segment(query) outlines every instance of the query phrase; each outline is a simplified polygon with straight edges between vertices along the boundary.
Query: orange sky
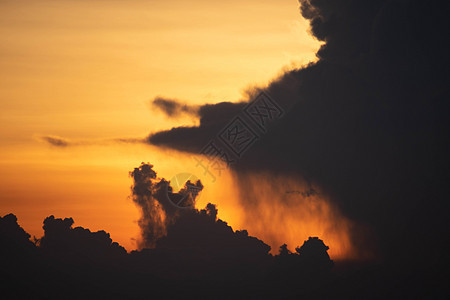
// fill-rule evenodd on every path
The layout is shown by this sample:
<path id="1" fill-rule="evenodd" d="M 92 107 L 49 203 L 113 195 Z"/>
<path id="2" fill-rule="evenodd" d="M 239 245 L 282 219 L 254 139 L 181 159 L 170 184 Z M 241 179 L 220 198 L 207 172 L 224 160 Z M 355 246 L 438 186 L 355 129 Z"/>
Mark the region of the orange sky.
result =
<path id="1" fill-rule="evenodd" d="M 21 225 L 32 235 L 41 236 L 43 219 L 50 214 L 60 217 L 73 217 L 76 225 L 96 230 L 103 229 L 111 233 L 112 238 L 130 250 L 134 248 L 133 238 L 138 237 L 137 210 L 129 199 L 131 180 L 127 173 L 143 161 L 153 163 L 158 173 L 168 179 L 180 172 L 195 172 L 193 161 L 180 154 L 170 153 L 145 145 L 117 143 L 110 140 L 116 138 L 140 138 L 158 130 L 197 122 L 190 119 L 170 120 L 150 109 L 150 100 L 157 96 L 172 97 L 196 104 L 239 100 L 244 90 L 254 84 L 263 85 L 280 73 L 283 68 L 302 65 L 314 59 L 319 45 L 307 32 L 308 24 L 301 18 L 296 0 L 201 1 L 121 0 L 100 1 L 58 0 L 47 1 L 25 0 L 0 0 L 0 215 L 15 212 Z M 225 201 L 223 190 L 232 190 L 231 180 L 224 178 L 222 184 L 208 185 L 202 199 L 215 198 L 220 202 L 219 215 L 232 224 L 240 224 L 241 216 L 233 201 Z M 78 144 L 65 148 L 52 147 L 39 139 L 43 134 L 63 137 Z"/>

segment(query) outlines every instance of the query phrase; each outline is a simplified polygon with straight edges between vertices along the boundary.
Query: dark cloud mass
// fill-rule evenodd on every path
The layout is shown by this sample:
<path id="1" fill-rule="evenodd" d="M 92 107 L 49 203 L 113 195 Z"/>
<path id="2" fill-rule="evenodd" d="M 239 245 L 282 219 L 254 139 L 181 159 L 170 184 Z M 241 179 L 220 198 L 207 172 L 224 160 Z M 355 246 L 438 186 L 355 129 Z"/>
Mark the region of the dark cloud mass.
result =
<path id="1" fill-rule="evenodd" d="M 269 197 L 271 202 L 281 202 L 283 208 L 294 207 L 296 197 L 302 196 L 305 202 L 325 194 L 352 223 L 352 242 L 361 249 L 380 248 L 380 257 L 374 261 L 331 261 L 327 251 L 333 245 L 312 236 L 294 251 L 285 244 L 281 246 L 277 255 L 269 254 L 270 247 L 244 230 L 233 230 L 225 221 L 218 219 L 218 208 L 210 203 L 203 209 L 193 208 L 197 194 L 189 194 L 193 187 L 202 191 L 202 182 L 187 182 L 180 191 L 174 191 L 169 181 L 159 177 L 151 164 L 145 162 L 130 172 L 133 182 L 131 197 L 140 212 L 139 225 L 142 233 L 138 250 L 128 253 L 104 231 L 92 232 L 88 229 L 74 226 L 73 218 L 60 219 L 50 216 L 44 220 L 44 237 L 30 241 L 30 235 L 19 226 L 16 216 L 11 214 L 0 217 L 0 297 L 6 299 L 139 299 L 143 298 L 262 299 L 372 299 L 449 298 L 450 263 L 449 184 L 449 47 L 447 42 L 450 14 L 447 1 L 359 0 L 301 0 L 301 13 L 310 23 L 311 33 L 324 44 L 317 53 L 319 61 L 301 69 L 289 71 L 263 89 L 283 108 L 284 114 L 231 167 L 242 196 L 242 205 L 252 222 L 261 219 L 256 208 L 266 190 L 254 182 L 254 175 L 268 174 L 267 184 L 279 184 L 284 197 Z M 160 97 L 152 103 L 171 118 L 182 114 L 199 115 L 200 126 L 174 128 L 151 134 L 145 142 L 196 154 L 237 115 L 242 112 L 248 102 L 210 104 L 194 107 Z M 302 178 L 304 190 L 282 184 L 279 179 Z M 53 137 L 42 138 L 54 146 L 67 146 L 67 140 Z M 270 222 L 263 225 L 275 228 L 275 235 L 281 235 L 280 228 Z M 179 209 L 173 201 L 181 203 L 185 208 Z"/>
<path id="2" fill-rule="evenodd" d="M 297 174 L 319 184 L 331 197 L 345 215 L 359 223 L 368 225 L 374 232 L 373 236 L 355 231 L 352 239 L 359 248 L 370 247 L 376 239 L 383 259 L 393 265 L 407 265 L 410 274 L 426 273 L 434 275 L 430 282 L 438 282 L 440 278 L 448 278 L 448 272 L 444 271 L 449 265 L 448 248 L 450 232 L 448 191 L 446 187 L 448 181 L 449 125 L 448 121 L 449 93 L 448 47 L 443 41 L 444 28 L 448 28 L 448 11 L 444 2 L 395 1 L 375 2 L 312 1 L 303 3 L 305 17 L 311 18 L 311 31 L 326 43 L 319 52 L 319 62 L 306 68 L 290 72 L 270 84 L 266 90 L 285 109 L 286 114 L 273 128 L 248 150 L 238 164 L 232 165 L 243 191 L 247 189 L 246 175 L 265 170 L 274 174 Z M 226 119 L 218 119 L 212 124 L 202 124 L 196 128 L 174 129 L 151 136 L 148 141 L 182 150 L 196 152 L 212 138 L 242 108 L 242 104 L 229 104 L 228 110 L 217 108 Z M 245 195 L 243 204 L 247 211 L 254 212 L 252 197 Z M 203 114 L 201 120 L 209 117 Z"/>
<path id="3" fill-rule="evenodd" d="M 74 221 L 72 218 L 58 219 L 53 216 L 45 218 L 43 227 L 45 234 L 39 241 L 40 248 L 52 253 L 61 254 L 68 256 L 82 256 L 89 259 L 101 260 L 108 256 L 119 256 L 122 254 L 126 253 L 125 249 L 111 239 L 109 234 L 104 231 L 92 232 L 88 229 L 77 227 L 73 228 Z"/>
<path id="4" fill-rule="evenodd" d="M 298 248 L 298 253 L 285 253 L 280 257 L 269 254 L 270 247 L 257 238 L 249 236 L 246 230 L 235 231 L 223 221 L 217 218 L 218 211 L 215 205 L 209 203 L 204 209 L 189 208 L 176 210 L 163 201 L 162 189 L 167 187 L 168 182 L 158 178 L 151 164 L 143 164 L 130 173 L 135 181 L 132 190 L 135 203 L 141 207 L 142 217 L 139 224 L 142 230 L 141 250 L 128 253 L 104 231 L 92 232 L 88 229 L 74 226 L 73 218 L 62 219 L 51 216 L 44 220 L 44 236 L 33 243 L 29 240 L 30 236 L 18 225 L 16 216 L 10 214 L 0 218 L 0 262 L 2 266 L 0 273 L 1 297 L 25 299 L 34 298 L 56 299 L 63 298 L 86 299 L 111 298 L 115 299 L 148 297 L 150 288 L 151 294 L 163 298 L 195 297 L 221 299 L 255 297 L 259 299 L 294 295 L 299 292 L 314 293 L 310 285 L 329 281 L 329 274 L 333 263 L 327 253 L 328 248 L 317 238 L 311 238 Z M 284 291 L 280 291 L 285 285 L 288 278 L 301 281 L 301 284 L 292 285 Z M 151 208 L 156 203 L 161 203 L 158 210 Z M 198 181 L 195 186 L 202 187 Z"/>
<path id="5" fill-rule="evenodd" d="M 296 175 L 316 183 L 328 194 L 346 216 L 372 228 L 377 236 L 369 237 L 365 234 L 352 237 L 362 246 L 367 245 L 367 239 L 378 239 L 384 260 L 405 256 L 404 249 L 408 249 L 406 257 L 418 259 L 426 264 L 434 265 L 448 255 L 442 245 L 449 235 L 448 201 L 449 131 L 449 47 L 445 37 L 449 23 L 448 4 L 444 1 L 301 1 L 301 14 L 310 21 L 312 35 L 325 42 L 317 54 L 319 61 L 304 68 L 288 72 L 263 89 L 286 110 L 285 115 L 245 153 L 243 158 L 232 167 L 244 191 L 246 176 L 263 171 L 276 175 Z M 200 108 L 200 123 L 198 127 L 170 129 L 149 136 L 149 143 L 185 151 L 197 152 L 227 124 L 243 107 L 246 103 L 220 103 L 216 105 L 205 105 Z M 426 251 L 433 253 L 433 262 L 420 258 Z M 251 211 L 253 201 L 242 203 Z"/>

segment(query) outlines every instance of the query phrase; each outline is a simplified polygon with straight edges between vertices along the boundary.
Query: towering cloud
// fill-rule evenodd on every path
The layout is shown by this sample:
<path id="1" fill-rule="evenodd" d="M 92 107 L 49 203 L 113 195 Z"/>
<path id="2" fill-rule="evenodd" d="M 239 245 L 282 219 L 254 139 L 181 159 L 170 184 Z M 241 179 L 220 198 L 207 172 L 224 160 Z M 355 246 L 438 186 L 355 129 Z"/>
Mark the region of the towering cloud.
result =
<path id="1" fill-rule="evenodd" d="M 447 5 L 442 1 L 357 1 L 344 0 L 339 1 L 301 0 L 301 14 L 310 21 L 312 34 L 325 43 L 318 52 L 319 61 L 304 68 L 288 72 L 263 89 L 285 110 L 284 116 L 257 140 L 232 167 L 243 192 L 247 191 L 246 178 L 263 172 L 278 176 L 302 178 L 303 183 L 314 182 L 347 217 L 374 230 L 376 236 L 370 236 L 369 241 L 378 238 L 384 257 L 419 256 L 430 246 L 438 256 L 442 256 L 442 236 L 448 236 L 448 198 L 445 186 L 448 179 L 449 124 L 447 115 L 449 94 L 449 47 L 443 40 L 444 28 L 450 28 Z M 148 140 L 151 144 L 197 153 L 245 108 L 246 103 L 220 103 L 202 106 L 199 111 L 200 123 L 199 127 L 181 127 L 152 134 Z M 368 246 L 367 233 L 359 234 L 354 230 L 353 240 L 363 248 Z M 253 197 L 242 197 L 243 205 L 251 210 L 255 202 L 248 201 Z M 282 201 L 281 197 L 270 201 Z"/>
<path id="2" fill-rule="evenodd" d="M 142 239 L 140 242 L 140 248 L 153 248 L 158 240 L 167 234 L 167 227 L 174 224 L 176 220 L 179 216 L 190 212 L 195 206 L 195 202 L 196 198 L 203 188 L 202 183 L 198 179 L 195 183 L 188 180 L 180 190 L 175 192 L 171 186 L 169 181 L 157 178 L 157 174 L 153 169 L 153 165 L 146 163 L 142 163 L 140 167 L 134 169 L 130 174 L 133 179 L 134 183 L 132 187 L 132 197 L 134 202 L 140 210 L 141 216 L 139 223 L 142 234 Z"/>
<path id="3" fill-rule="evenodd" d="M 157 174 L 153 169 L 153 165 L 143 162 L 140 167 L 134 169 L 130 174 L 135 182 L 132 188 L 132 196 L 135 203 L 141 210 L 141 217 L 139 224 L 142 233 L 141 248 L 149 248 L 164 249 L 170 253 L 189 250 L 193 256 L 192 259 L 205 262 L 212 259 L 236 259 L 240 258 L 248 262 L 255 260 L 259 263 L 261 259 L 266 260 L 270 247 L 256 238 L 248 236 L 247 231 L 234 231 L 227 223 L 217 218 L 218 211 L 215 205 L 210 203 L 203 209 L 199 210 L 195 209 L 195 199 L 204 187 L 200 181 L 194 182 L 187 181 L 179 191 L 174 192 L 168 180 L 157 178 Z M 184 264 L 184 260 L 179 263 Z"/>
<path id="4" fill-rule="evenodd" d="M 143 163 L 139 168 L 135 168 L 130 174 L 134 182 L 132 189 L 132 194 L 133 200 L 141 212 L 141 218 L 138 222 L 142 232 L 142 239 L 140 247 L 153 247 L 155 242 L 160 238 L 166 234 L 166 225 L 174 216 L 176 212 L 175 210 L 164 196 L 161 197 L 168 188 L 168 182 L 163 179 L 157 182 L 157 174 L 153 169 L 153 165 Z"/>

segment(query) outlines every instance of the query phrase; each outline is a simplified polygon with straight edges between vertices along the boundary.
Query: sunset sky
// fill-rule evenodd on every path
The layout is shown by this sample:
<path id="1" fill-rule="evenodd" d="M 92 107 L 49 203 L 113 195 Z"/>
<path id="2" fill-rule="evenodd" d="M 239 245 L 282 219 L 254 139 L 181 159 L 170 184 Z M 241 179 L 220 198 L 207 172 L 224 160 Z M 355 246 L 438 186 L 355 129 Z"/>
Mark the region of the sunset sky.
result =
<path id="1" fill-rule="evenodd" d="M 109 232 L 112 238 L 130 250 L 136 247 L 138 211 L 129 198 L 131 181 L 127 173 L 144 161 L 154 164 L 159 175 L 168 179 L 180 172 L 195 172 L 195 165 L 182 154 L 134 142 L 133 139 L 145 138 L 149 133 L 182 125 L 195 124 L 199 121 L 191 118 L 169 119 L 152 109 L 150 101 L 158 96 L 174 98 L 190 104 L 201 104 L 241 100 L 249 87 L 265 85 L 284 70 L 304 65 L 314 60 L 320 43 L 308 33 L 308 23 L 300 16 L 297 0 L 165 1 L 159 0 L 69 1 L 0 0 L 0 179 L 0 216 L 12 212 L 18 216 L 19 222 L 31 235 L 42 236 L 42 219 L 52 214 L 58 217 L 74 217 L 75 225 Z M 219 204 L 219 216 L 235 228 L 242 226 L 238 205 L 233 200 L 233 180 L 225 175 L 218 184 L 207 185 L 199 202 L 204 205 L 208 201 Z M 53 146 L 43 140 L 45 136 L 61 137 L 69 144 L 64 147 Z M 116 139 L 131 139 L 124 142 Z"/>
<path id="2" fill-rule="evenodd" d="M 174 299 L 310 299 L 449 299 L 450 241 L 450 205 L 448 188 L 450 179 L 450 48 L 445 38 L 450 27 L 450 7 L 446 1 L 392 0 L 221 0 L 0 0 L 0 299 L 141 299 L 150 297 Z"/>

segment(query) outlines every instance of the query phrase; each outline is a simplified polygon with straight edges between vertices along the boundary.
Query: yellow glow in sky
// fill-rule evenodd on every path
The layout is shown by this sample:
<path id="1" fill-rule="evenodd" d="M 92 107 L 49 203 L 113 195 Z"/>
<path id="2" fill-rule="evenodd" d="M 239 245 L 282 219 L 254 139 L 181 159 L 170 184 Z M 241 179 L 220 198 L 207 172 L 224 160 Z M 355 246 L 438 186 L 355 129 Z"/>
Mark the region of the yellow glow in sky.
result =
<path id="1" fill-rule="evenodd" d="M 149 101 L 157 96 L 180 99 L 192 104 L 240 100 L 243 90 L 252 85 L 264 85 L 286 66 L 298 66 L 314 60 L 319 44 L 307 32 L 309 25 L 301 18 L 296 0 L 203 1 L 121 0 L 102 1 L 56 0 L 0 0 L 0 215 L 12 212 L 18 215 L 20 224 L 30 233 L 40 237 L 43 218 L 51 214 L 60 217 L 74 217 L 76 224 L 95 230 L 104 229 L 110 232 L 113 239 L 130 249 L 137 234 L 137 210 L 129 199 L 131 180 L 127 173 L 143 161 L 153 163 L 160 175 L 168 178 L 187 169 L 185 157 L 144 145 L 113 143 L 112 138 L 142 138 L 151 132 L 184 124 L 193 124 L 193 119 L 171 120 L 149 109 Z M 42 135 L 55 135 L 77 142 L 77 146 L 62 148 L 51 147 L 38 139 Z M 229 217 L 230 209 L 223 207 Z"/>

